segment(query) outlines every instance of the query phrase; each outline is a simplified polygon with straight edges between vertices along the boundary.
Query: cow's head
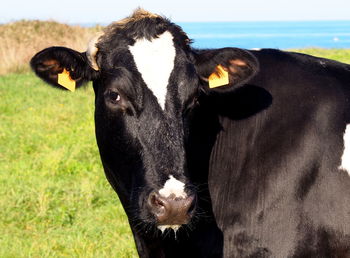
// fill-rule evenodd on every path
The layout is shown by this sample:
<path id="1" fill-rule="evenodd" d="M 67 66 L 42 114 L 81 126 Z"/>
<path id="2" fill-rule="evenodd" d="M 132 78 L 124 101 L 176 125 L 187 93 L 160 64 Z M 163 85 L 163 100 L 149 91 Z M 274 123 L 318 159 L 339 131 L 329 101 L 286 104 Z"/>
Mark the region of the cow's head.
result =
<path id="1" fill-rule="evenodd" d="M 132 16 L 110 25 L 105 31 L 89 44 L 89 49 L 82 53 L 67 48 L 59 47 L 48 48 L 36 54 L 31 61 L 31 66 L 38 76 L 50 84 L 59 88 L 68 83 L 80 87 L 84 82 L 92 81 L 96 97 L 95 102 L 95 113 L 96 135 L 101 157 L 107 178 L 118 194 L 128 215 L 131 224 L 141 222 L 145 225 L 153 224 L 162 230 L 166 228 L 176 229 L 182 225 L 189 223 L 195 211 L 196 195 L 194 189 L 189 181 L 184 143 L 187 130 L 184 124 L 184 118 L 188 112 L 194 106 L 199 95 L 224 94 L 232 91 L 250 79 L 257 70 L 257 63 L 255 58 L 245 50 L 230 48 L 211 50 L 192 50 L 189 39 L 182 29 L 165 18 L 138 9 Z"/>

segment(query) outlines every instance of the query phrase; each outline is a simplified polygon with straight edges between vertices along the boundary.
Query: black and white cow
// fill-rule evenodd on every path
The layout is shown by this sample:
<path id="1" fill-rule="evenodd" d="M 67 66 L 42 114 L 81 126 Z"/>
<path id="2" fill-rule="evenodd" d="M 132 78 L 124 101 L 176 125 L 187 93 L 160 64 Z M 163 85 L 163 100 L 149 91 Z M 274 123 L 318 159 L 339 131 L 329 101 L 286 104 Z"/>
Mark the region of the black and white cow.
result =
<path id="1" fill-rule="evenodd" d="M 79 86 L 92 80 L 95 93 L 95 120 L 97 141 L 106 176 L 119 197 L 128 216 L 140 257 L 350 257 L 350 65 L 300 54 L 268 49 L 255 51 L 232 48 L 200 50 L 191 49 L 189 37 L 179 27 L 163 17 L 138 9 L 132 16 L 111 25 L 91 43 L 88 51 L 81 53 L 64 47 L 51 47 L 36 54 L 30 62 L 37 75 L 50 84 L 60 88 L 68 83 Z"/>

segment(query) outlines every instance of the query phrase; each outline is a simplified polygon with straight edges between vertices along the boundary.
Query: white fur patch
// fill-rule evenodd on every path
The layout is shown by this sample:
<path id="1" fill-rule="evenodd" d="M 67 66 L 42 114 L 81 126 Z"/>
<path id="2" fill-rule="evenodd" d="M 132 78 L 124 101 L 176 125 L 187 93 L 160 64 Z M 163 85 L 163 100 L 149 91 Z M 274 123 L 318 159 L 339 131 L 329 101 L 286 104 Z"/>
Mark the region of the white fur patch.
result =
<path id="1" fill-rule="evenodd" d="M 173 229 L 176 234 L 177 230 L 182 226 L 180 225 L 160 225 L 159 224 L 158 229 L 162 231 L 163 234 L 165 230 L 169 228 Z"/>
<path id="2" fill-rule="evenodd" d="M 341 160 L 341 164 L 339 167 L 339 169 L 346 170 L 349 175 L 350 175 L 350 125 L 349 123 L 346 127 L 346 129 L 343 137 L 344 141 L 344 149 L 343 154 Z"/>
<path id="3" fill-rule="evenodd" d="M 170 75 L 174 67 L 175 57 L 176 53 L 173 41 L 173 35 L 167 31 L 150 41 L 146 39 L 138 39 L 133 46 L 129 46 L 129 49 L 134 58 L 138 70 L 141 74 L 144 81 L 149 88 L 157 98 L 160 105 L 164 110 L 168 83 Z"/>
<path id="4" fill-rule="evenodd" d="M 166 198 L 170 196 L 172 194 L 174 194 L 176 198 L 187 198 L 187 194 L 185 193 L 184 188 L 185 184 L 180 181 L 176 179 L 171 175 L 170 175 L 168 180 L 165 183 L 162 189 L 159 190 L 159 194 L 164 197 Z"/>

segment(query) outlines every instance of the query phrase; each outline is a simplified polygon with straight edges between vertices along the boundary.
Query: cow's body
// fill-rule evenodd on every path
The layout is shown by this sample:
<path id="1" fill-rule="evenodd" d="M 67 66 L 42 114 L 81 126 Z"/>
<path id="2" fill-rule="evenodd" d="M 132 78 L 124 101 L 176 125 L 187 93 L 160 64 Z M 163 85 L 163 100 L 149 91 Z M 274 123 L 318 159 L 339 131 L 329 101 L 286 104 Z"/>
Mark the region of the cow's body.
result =
<path id="1" fill-rule="evenodd" d="M 350 257 L 350 165 L 347 161 L 350 150 L 344 139 L 350 138 L 350 111 L 350 65 L 304 55 L 273 50 L 250 51 L 232 48 L 212 50 L 195 50 L 190 47 L 190 41 L 181 29 L 162 17 L 139 10 L 134 15 L 109 27 L 92 50 L 82 53 L 67 48 L 48 48 L 38 53 L 31 61 L 32 67 L 39 76 L 54 86 L 61 87 L 57 81 L 58 74 L 66 69 L 79 86 L 85 81 L 91 80 L 96 94 L 95 111 L 96 136 L 106 176 L 118 195 L 128 216 L 140 257 Z M 226 77 L 227 82 L 212 87 L 212 78 Z"/>
<path id="2" fill-rule="evenodd" d="M 194 124 L 192 146 L 190 153 L 191 162 L 196 161 L 191 171 L 195 171 L 195 166 L 200 167 L 199 171 L 203 171 L 203 160 L 207 160 L 210 152 L 208 184 L 216 222 L 224 237 L 224 257 L 350 257 L 350 182 L 349 171 L 339 169 L 344 151 L 344 134 L 350 121 L 350 66 L 331 61 L 293 53 L 288 53 L 272 50 L 253 51 L 260 64 L 260 72 L 239 91 L 228 96 L 202 101 Z M 202 143 L 208 140 L 209 135 L 214 140 L 206 144 L 207 149 Z"/>

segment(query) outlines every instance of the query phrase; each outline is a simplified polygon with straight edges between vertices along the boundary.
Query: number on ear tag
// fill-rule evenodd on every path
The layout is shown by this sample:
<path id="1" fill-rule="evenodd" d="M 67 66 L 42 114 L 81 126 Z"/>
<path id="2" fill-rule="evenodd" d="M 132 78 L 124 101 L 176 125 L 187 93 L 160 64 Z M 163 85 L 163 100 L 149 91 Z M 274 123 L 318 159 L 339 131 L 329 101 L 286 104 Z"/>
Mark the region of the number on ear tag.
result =
<path id="1" fill-rule="evenodd" d="M 63 72 L 59 74 L 58 75 L 58 84 L 59 84 L 69 90 L 73 92 L 75 91 L 76 86 L 76 82 L 70 77 L 70 73 L 65 69 L 63 69 Z"/>
<path id="2" fill-rule="evenodd" d="M 229 79 L 228 72 L 224 70 L 222 66 L 220 65 L 219 64 L 216 68 L 216 69 L 218 72 L 218 74 L 216 73 L 215 72 L 210 75 L 208 79 L 209 79 L 209 88 L 214 88 L 222 86 L 229 84 Z"/>

